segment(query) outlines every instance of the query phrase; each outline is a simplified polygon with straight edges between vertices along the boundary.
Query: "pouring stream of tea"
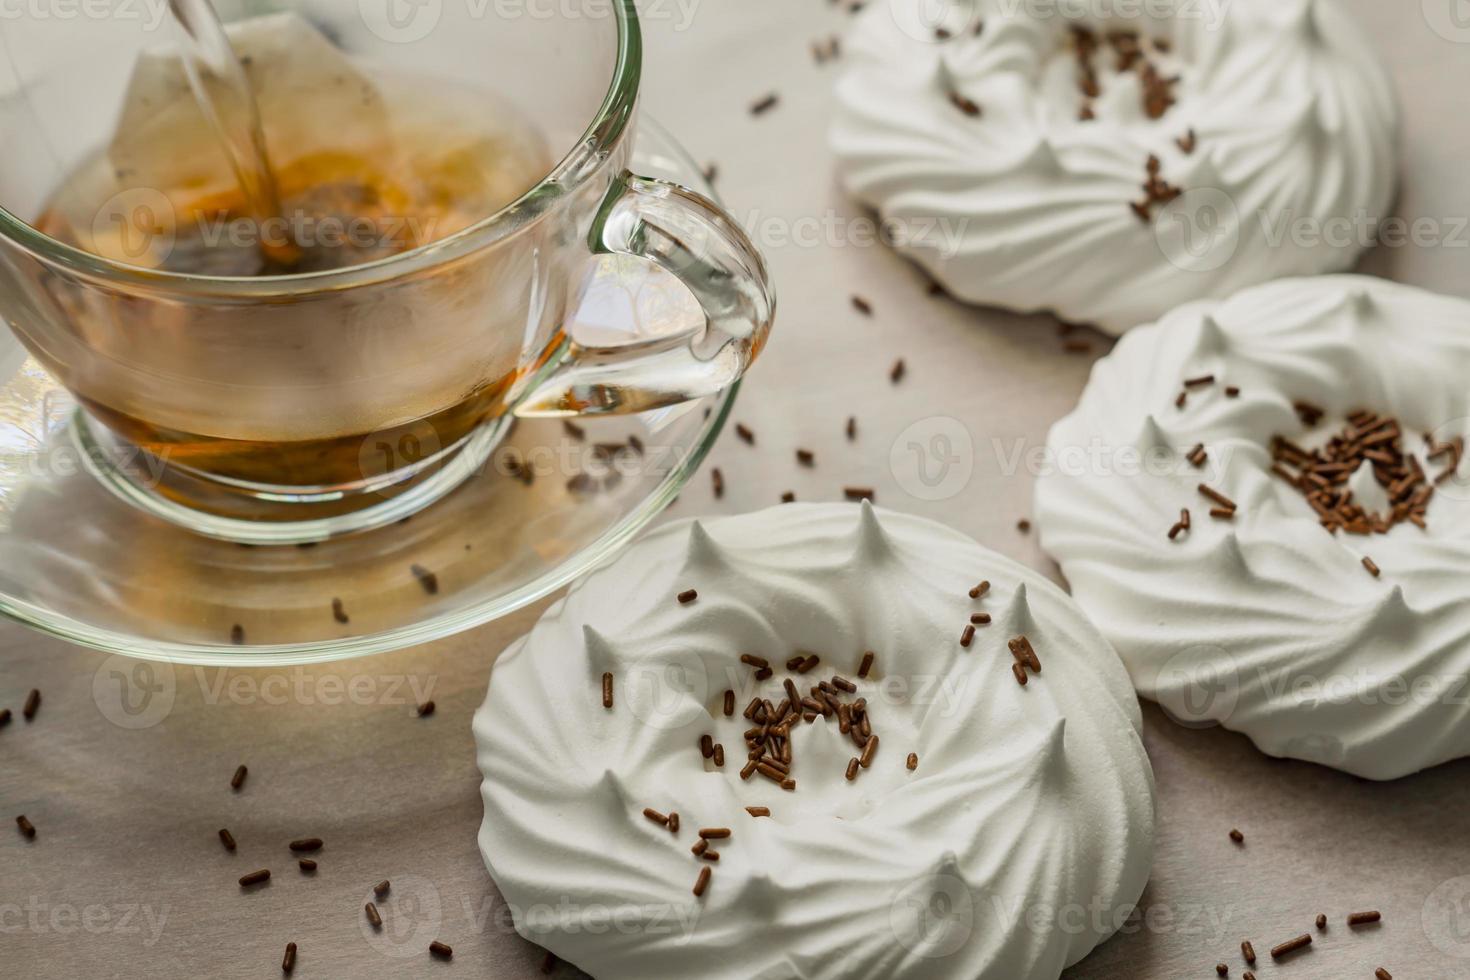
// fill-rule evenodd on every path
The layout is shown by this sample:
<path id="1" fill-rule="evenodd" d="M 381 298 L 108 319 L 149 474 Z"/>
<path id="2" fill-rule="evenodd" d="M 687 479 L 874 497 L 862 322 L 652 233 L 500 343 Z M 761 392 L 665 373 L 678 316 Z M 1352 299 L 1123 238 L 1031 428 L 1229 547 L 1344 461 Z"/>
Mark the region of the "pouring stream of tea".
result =
<path id="1" fill-rule="evenodd" d="M 261 116 L 249 79 L 210 0 L 170 0 L 170 9 L 179 30 L 182 60 L 188 81 L 201 110 L 227 156 L 252 219 L 258 223 L 280 218 L 283 212 L 266 145 Z M 289 269 L 301 259 L 301 251 L 292 241 L 272 241 L 273 235 L 258 235 L 261 251 L 268 262 Z M 211 87 L 210 78 L 218 83 Z"/>

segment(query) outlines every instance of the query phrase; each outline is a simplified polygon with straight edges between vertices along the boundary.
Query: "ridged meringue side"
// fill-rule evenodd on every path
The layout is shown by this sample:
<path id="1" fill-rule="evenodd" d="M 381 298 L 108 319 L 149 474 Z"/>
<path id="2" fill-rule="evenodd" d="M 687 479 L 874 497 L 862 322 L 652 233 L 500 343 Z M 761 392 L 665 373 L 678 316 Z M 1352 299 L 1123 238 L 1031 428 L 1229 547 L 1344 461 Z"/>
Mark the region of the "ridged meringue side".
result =
<path id="1" fill-rule="evenodd" d="M 1067 596 L 1041 576 L 933 522 L 861 506 L 796 504 L 744 516 L 667 525 L 579 584 L 500 660 L 474 724 L 486 814 L 480 837 L 481 852 L 523 935 L 600 978 L 964 978 L 1052 980 L 1114 931 L 1143 891 L 1152 859 L 1153 777 L 1140 741 L 1141 715 L 1121 663 Z M 795 793 L 756 776 L 742 783 L 744 706 L 757 691 L 779 701 L 782 678 L 792 676 L 803 690 L 837 672 L 859 684 L 882 744 L 870 768 L 849 784 L 842 774 L 855 749 L 832 722 L 800 726 L 793 734 Z M 733 827 L 703 900 L 690 893 L 702 863 L 689 854 L 697 826 Z M 1024 629 L 1039 652 L 1044 670 L 1022 689 L 1011 676 L 1006 640 Z M 822 665 L 809 675 L 788 675 L 783 663 L 799 649 L 820 653 Z M 958 638 L 972 611 L 994 615 L 967 651 Z M 725 747 L 724 770 L 702 760 L 697 742 L 707 732 Z M 640 815 L 643 807 L 681 814 L 678 837 Z M 740 654 L 766 656 L 777 673 L 759 686 Z M 566 925 L 589 912 L 625 926 L 594 932 Z M 615 675 L 615 708 L 601 707 L 602 672 Z M 878 654 L 869 681 L 855 675 L 864 650 Z M 725 688 L 737 692 L 735 717 L 721 714 Z M 994 583 L 978 602 L 966 594 L 982 578 Z M 771 818 L 751 818 L 743 807 L 769 805 Z M 535 909 L 574 909 L 559 922 Z M 682 606 L 674 596 L 691 587 L 699 599 Z M 904 766 L 911 750 L 921 758 L 916 773 Z"/>
<path id="2" fill-rule="evenodd" d="M 1327 409 L 1319 437 L 1338 430 L 1349 411 L 1363 407 L 1401 420 L 1404 450 L 1425 459 L 1423 432 L 1445 441 L 1470 432 L 1470 303 L 1367 277 L 1341 276 L 1275 282 L 1223 301 L 1189 305 L 1129 334 L 1096 367 L 1076 410 L 1051 429 L 1048 458 L 1057 462 L 1039 480 L 1035 507 L 1044 548 L 1060 562 L 1074 596 L 1123 656 L 1138 691 L 1189 724 L 1216 722 L 1247 735 L 1269 755 L 1309 760 L 1373 779 L 1397 778 L 1470 753 L 1470 482 L 1463 477 L 1439 485 L 1428 509 L 1427 532 L 1403 523 L 1385 535 L 1329 534 L 1299 492 L 1270 473 L 1272 436 L 1310 440 L 1291 403 L 1301 399 Z M 1233 521 L 1212 520 L 1198 483 L 1218 488 L 1240 506 Z M 1183 378 L 1215 374 L 1216 385 L 1193 391 L 1182 411 L 1173 405 Z M 1192 530 L 1171 542 L 1166 535 L 1182 507 L 1192 508 Z M 1182 457 L 1201 442 L 1210 456 L 1203 470 L 1188 465 Z M 1366 554 L 1382 571 L 1375 579 L 1360 562 Z M 1442 460 L 1423 464 L 1431 479 L 1444 468 Z M 1223 395 L 1225 385 L 1240 386 L 1238 399 Z"/>
<path id="3" fill-rule="evenodd" d="M 830 139 L 845 187 L 911 236 L 901 247 L 958 299 L 1026 311 L 1050 310 L 1069 321 L 1091 322 L 1115 335 L 1189 300 L 1217 298 L 1273 278 L 1347 270 L 1371 233 L 1324 225 L 1331 219 L 1386 218 L 1396 183 L 1397 109 L 1389 80 L 1365 39 L 1332 0 L 1240 0 L 1220 6 L 1217 24 L 1207 4 L 1180 5 L 1195 16 L 1081 21 L 1096 30 L 1133 29 L 1171 41 L 1166 73 L 1179 72 L 1178 102 L 1157 121 L 1145 116 L 1134 76 L 1105 79 L 1094 121 L 1080 122 L 1073 68 L 1057 61 L 1073 21 L 1056 13 L 1062 7 L 989 0 L 947 5 L 954 35 L 942 43 L 916 29 L 908 0 L 870 2 L 850 31 Z M 1159 156 L 1163 178 L 1187 192 L 1146 226 L 1130 211 L 1128 201 L 1140 199 L 1147 155 Z M 947 98 L 955 90 L 982 107 L 981 117 L 967 118 Z M 1175 142 L 1193 128 L 1196 148 L 1187 154 Z M 1349 232 L 1347 239 L 1314 238 L 1312 231 Z M 1306 234 L 1287 234 L 1287 222 L 1299 223 Z"/>

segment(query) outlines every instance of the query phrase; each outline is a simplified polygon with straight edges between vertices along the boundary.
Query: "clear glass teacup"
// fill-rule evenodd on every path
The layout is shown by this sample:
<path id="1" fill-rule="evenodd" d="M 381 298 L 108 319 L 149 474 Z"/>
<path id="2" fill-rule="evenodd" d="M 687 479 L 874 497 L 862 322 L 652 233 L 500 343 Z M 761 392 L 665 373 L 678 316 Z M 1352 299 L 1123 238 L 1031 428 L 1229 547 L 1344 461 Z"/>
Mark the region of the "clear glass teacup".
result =
<path id="1" fill-rule="evenodd" d="M 733 384 L 759 354 L 771 325 L 775 302 L 762 258 L 734 221 L 706 197 L 628 172 L 640 74 L 640 36 L 633 0 L 559 0 L 551 4 L 458 0 L 241 0 L 214 4 L 233 37 L 253 37 L 240 60 L 258 88 L 266 146 L 288 211 L 311 219 L 291 230 L 239 219 L 240 169 L 205 126 L 176 53 L 177 29 L 158 3 L 79 6 L 97 16 L 47 17 L 44 6 L 0 24 L 12 60 L 0 78 L 0 314 L 34 357 L 75 395 L 84 410 L 77 430 L 95 460 L 118 459 L 137 449 L 156 466 L 98 469 L 112 489 L 167 519 L 225 538 L 233 526 L 279 523 L 283 542 L 297 525 L 340 534 L 397 520 L 447 492 L 487 455 L 513 417 L 638 412 L 709 394 Z M 595 255 L 637 255 L 677 276 L 702 304 L 706 322 L 694 333 L 581 344 L 564 330 Z M 308 25 L 322 58 L 281 46 L 271 24 Z M 272 264 L 277 234 L 294 256 Z M 407 146 L 385 165 L 378 145 Z M 327 70 L 344 54 L 358 74 Z"/>

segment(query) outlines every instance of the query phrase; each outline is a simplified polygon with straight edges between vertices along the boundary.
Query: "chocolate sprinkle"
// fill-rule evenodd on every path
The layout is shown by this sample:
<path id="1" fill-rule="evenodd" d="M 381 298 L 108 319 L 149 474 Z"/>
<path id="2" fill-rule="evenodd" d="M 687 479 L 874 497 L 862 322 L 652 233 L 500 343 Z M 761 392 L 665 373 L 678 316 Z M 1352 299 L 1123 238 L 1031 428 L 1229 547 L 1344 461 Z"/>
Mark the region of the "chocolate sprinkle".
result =
<path id="1" fill-rule="evenodd" d="M 219 838 L 227 851 L 235 851 L 237 847 L 237 843 L 228 829 L 220 829 L 218 833 Z"/>
<path id="2" fill-rule="evenodd" d="M 22 717 L 28 722 L 34 719 L 38 711 L 41 701 L 41 692 L 37 689 L 32 689 L 28 694 L 22 709 Z"/>
<path id="3" fill-rule="evenodd" d="M 1272 959 L 1279 959 L 1310 946 L 1313 940 L 1310 934 L 1303 934 L 1295 938 L 1280 944 L 1271 950 Z"/>
<path id="4" fill-rule="evenodd" d="M 379 911 L 374 902 L 369 902 L 365 904 L 364 908 L 367 919 L 371 926 L 375 929 L 381 928 L 382 922 Z"/>
<path id="5" fill-rule="evenodd" d="M 438 593 L 439 586 L 436 574 L 418 564 L 413 564 L 409 569 L 427 595 L 434 595 Z"/>
<path id="6" fill-rule="evenodd" d="M 24 815 L 20 815 L 16 817 L 16 823 L 22 835 L 29 839 L 34 839 L 36 835 L 36 829 L 29 819 Z"/>
<path id="7" fill-rule="evenodd" d="M 770 93 L 753 104 L 750 109 L 751 114 L 755 116 L 759 116 L 774 108 L 779 103 L 779 96 L 774 93 Z"/>
<path id="8" fill-rule="evenodd" d="M 291 942 L 286 945 L 282 962 L 282 971 L 287 974 L 292 973 L 296 964 L 297 952 L 297 943 Z"/>
<path id="9" fill-rule="evenodd" d="M 232 789 L 238 791 L 242 786 L 248 774 L 248 769 L 245 765 L 241 764 L 236 769 L 231 779 L 230 784 Z"/>
<path id="10" fill-rule="evenodd" d="M 450 959 L 453 955 L 453 951 L 450 946 L 442 942 L 436 940 L 429 944 L 429 951 L 431 955 L 444 959 Z"/>
<path id="11" fill-rule="evenodd" d="M 268 869 L 261 869 L 243 876 L 239 880 L 240 887 L 248 887 L 264 883 L 270 879 L 271 873 Z"/>

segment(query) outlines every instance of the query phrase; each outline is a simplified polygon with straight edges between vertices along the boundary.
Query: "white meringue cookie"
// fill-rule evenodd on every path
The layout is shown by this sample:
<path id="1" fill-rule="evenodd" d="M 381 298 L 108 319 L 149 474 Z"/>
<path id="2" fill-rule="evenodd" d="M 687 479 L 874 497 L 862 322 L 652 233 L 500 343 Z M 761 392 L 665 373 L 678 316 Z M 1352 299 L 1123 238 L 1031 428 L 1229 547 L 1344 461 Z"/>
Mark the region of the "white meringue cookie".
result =
<path id="1" fill-rule="evenodd" d="M 1403 452 L 1416 454 L 1431 480 L 1446 468 L 1444 458 L 1428 461 L 1422 432 L 1443 443 L 1470 434 L 1470 303 L 1359 275 L 1280 281 L 1243 292 L 1225 302 L 1192 304 L 1128 335 L 1096 367 L 1077 409 L 1050 431 L 1047 469 L 1038 483 L 1036 509 L 1043 547 L 1059 561 L 1077 599 L 1123 656 L 1138 691 L 1189 725 L 1218 723 L 1247 735 L 1269 755 L 1309 760 L 1373 779 L 1397 778 L 1470 753 L 1470 481 L 1463 476 L 1439 484 L 1427 510 L 1427 531 L 1402 522 L 1383 535 L 1330 534 L 1299 491 L 1271 473 L 1271 441 L 1278 434 L 1304 443 L 1340 431 L 1346 413 L 1363 408 L 1400 420 Z M 1220 490 L 1240 507 L 1232 521 L 1211 519 L 1199 483 Z M 1382 506 L 1385 496 L 1362 467 L 1351 480 L 1361 502 Z M 1306 430 L 1292 408 L 1299 399 L 1327 410 L 1316 429 Z M 1183 379 L 1209 374 L 1216 383 L 1192 390 L 1183 409 L 1174 405 Z M 1194 513 L 1190 532 L 1167 538 L 1182 506 Z M 1209 453 L 1202 469 L 1182 459 L 1198 443 Z M 1376 578 L 1361 563 L 1365 555 L 1382 570 Z"/>
<path id="2" fill-rule="evenodd" d="M 1348 269 L 1391 204 L 1396 177 L 1397 110 L 1389 82 L 1367 42 L 1333 0 L 1174 0 L 1174 16 L 1067 17 L 1068 8 L 1090 5 L 1018 0 L 873 0 L 851 29 L 830 139 L 845 187 L 896 227 L 897 244 L 958 299 L 1026 311 L 1052 310 L 1065 320 L 1091 322 L 1115 335 L 1190 300 L 1223 296 L 1270 279 Z M 1138 31 L 1161 76 L 1179 75 L 1175 104 L 1155 120 L 1145 113 L 1138 70 L 1119 73 L 1106 42 L 1096 61 L 1101 89 L 1091 122 L 1077 118 L 1083 99 L 1069 33 L 1072 26 Z M 1162 178 L 1185 192 L 1143 223 L 1128 205 L 1142 198 L 1148 155 L 1159 157 Z M 950 101 L 953 92 L 977 104 L 982 114 L 971 118 Z M 932 10 L 948 36 L 941 42 L 920 13 Z M 1116 4 L 1103 8 L 1141 13 L 1161 6 Z M 1178 145 L 1193 130 L 1192 153 Z M 1167 52 L 1153 47 L 1152 38 L 1166 39 Z"/>
<path id="3" fill-rule="evenodd" d="M 485 809 L 480 850 L 523 935 L 600 978 L 883 978 L 1052 980 L 1124 923 L 1150 875 L 1154 818 L 1152 773 L 1141 744 L 1139 705 L 1112 650 L 1064 593 L 1041 576 L 929 520 L 857 506 L 796 504 L 743 516 L 664 526 L 579 584 L 499 661 L 474 724 Z M 794 793 L 758 776 L 742 782 L 744 707 L 757 692 L 777 701 L 787 676 L 806 690 L 837 672 L 858 684 L 882 747 L 854 782 L 843 777 L 854 747 L 834 721 L 800 725 L 792 734 Z M 732 827 L 703 898 L 690 893 L 704 862 L 689 853 L 701 826 Z M 1022 632 L 1031 638 L 1044 667 L 1024 688 L 1014 680 L 1006 640 Z M 818 651 L 823 663 L 808 675 L 790 674 L 783 665 L 798 650 Z M 708 732 L 725 748 L 724 769 L 702 759 L 698 740 Z M 972 612 L 994 615 L 965 650 L 959 637 Z M 644 807 L 681 814 L 678 835 L 642 816 Z M 759 685 L 742 653 L 766 656 L 776 675 Z M 602 673 L 615 677 L 614 707 L 601 706 Z M 868 680 L 856 677 L 863 650 L 878 654 Z M 721 711 L 726 688 L 737 693 L 733 718 Z M 967 593 L 983 577 L 994 585 L 975 601 Z M 769 806 L 771 817 L 753 818 L 744 806 Z M 674 597 L 692 587 L 698 600 L 684 605 Z"/>

